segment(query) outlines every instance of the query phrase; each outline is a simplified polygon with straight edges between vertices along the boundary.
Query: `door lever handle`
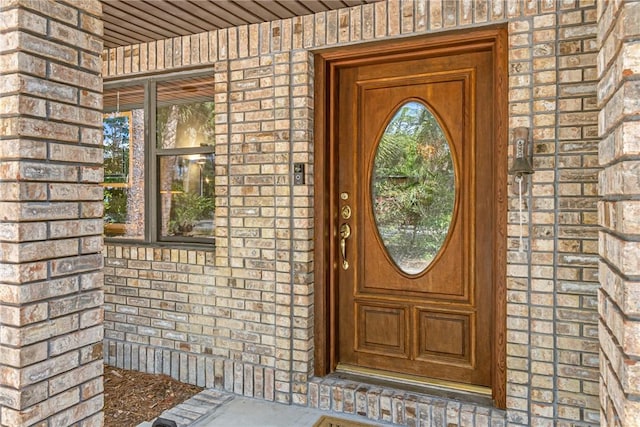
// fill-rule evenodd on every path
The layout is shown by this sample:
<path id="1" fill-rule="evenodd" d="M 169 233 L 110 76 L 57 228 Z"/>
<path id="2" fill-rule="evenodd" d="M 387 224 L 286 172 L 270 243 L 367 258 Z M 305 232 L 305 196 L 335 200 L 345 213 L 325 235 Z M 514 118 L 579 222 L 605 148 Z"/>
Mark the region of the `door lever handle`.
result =
<path id="1" fill-rule="evenodd" d="M 342 264 L 343 269 L 346 270 L 349 268 L 349 264 L 347 260 L 346 247 L 346 240 L 350 237 L 351 233 L 351 229 L 348 223 L 343 223 L 340 227 L 340 247 L 343 261 Z"/>

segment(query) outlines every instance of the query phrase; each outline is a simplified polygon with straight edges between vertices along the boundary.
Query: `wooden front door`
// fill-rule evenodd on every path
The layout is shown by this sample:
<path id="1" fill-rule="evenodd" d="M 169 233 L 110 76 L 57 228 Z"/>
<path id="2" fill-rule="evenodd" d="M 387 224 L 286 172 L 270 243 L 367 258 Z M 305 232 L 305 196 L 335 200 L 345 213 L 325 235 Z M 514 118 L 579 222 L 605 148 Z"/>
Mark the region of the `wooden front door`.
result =
<path id="1" fill-rule="evenodd" d="M 327 228 L 330 286 L 328 311 L 332 313 L 330 358 L 336 370 L 371 372 L 424 382 L 444 382 L 492 388 L 496 366 L 496 314 L 502 310 L 496 301 L 496 241 L 498 222 L 498 182 L 504 162 L 496 157 L 505 154 L 496 142 L 495 51 L 484 42 L 445 49 L 439 46 L 417 51 L 390 52 L 356 61 L 345 61 L 332 69 L 328 129 L 331 156 L 329 179 Z"/>

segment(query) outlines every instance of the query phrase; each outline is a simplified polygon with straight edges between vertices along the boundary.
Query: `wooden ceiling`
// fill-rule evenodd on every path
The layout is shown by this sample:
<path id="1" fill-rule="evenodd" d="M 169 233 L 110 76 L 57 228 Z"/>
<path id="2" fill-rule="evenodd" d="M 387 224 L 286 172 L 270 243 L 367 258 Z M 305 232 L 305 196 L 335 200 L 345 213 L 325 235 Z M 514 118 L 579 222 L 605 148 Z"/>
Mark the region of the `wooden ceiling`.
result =
<path id="1" fill-rule="evenodd" d="M 104 47 L 109 48 L 169 38 L 224 28 L 288 18 L 375 2 L 381 0 L 102 0 L 104 27 Z"/>

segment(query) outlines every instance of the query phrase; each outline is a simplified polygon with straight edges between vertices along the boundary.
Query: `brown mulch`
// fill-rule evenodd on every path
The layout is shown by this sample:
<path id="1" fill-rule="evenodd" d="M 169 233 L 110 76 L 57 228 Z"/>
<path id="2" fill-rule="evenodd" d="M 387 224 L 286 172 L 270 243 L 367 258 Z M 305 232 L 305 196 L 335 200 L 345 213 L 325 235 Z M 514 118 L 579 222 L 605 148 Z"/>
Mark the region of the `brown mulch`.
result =
<path id="1" fill-rule="evenodd" d="M 151 421 L 165 411 L 183 402 L 203 390 L 203 388 L 179 382 L 166 375 L 150 374 L 120 369 L 105 365 L 104 369 L 105 427 L 134 427 L 144 421 Z"/>

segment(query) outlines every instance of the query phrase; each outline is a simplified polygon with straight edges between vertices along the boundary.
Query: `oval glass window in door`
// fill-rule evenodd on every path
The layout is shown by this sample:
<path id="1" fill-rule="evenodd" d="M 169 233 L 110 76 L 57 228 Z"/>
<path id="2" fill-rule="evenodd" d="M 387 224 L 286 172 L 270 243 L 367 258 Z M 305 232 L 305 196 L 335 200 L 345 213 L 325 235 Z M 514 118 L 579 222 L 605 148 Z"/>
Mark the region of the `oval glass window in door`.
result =
<path id="1" fill-rule="evenodd" d="M 444 244 L 451 226 L 456 194 L 456 180 L 450 146 L 444 131 L 431 111 L 423 103 L 412 101 L 401 105 L 387 126 L 377 146 L 371 177 L 371 195 L 375 221 L 380 238 L 389 256 L 400 270 L 407 274 L 416 275 L 425 271 L 436 257 Z"/>

